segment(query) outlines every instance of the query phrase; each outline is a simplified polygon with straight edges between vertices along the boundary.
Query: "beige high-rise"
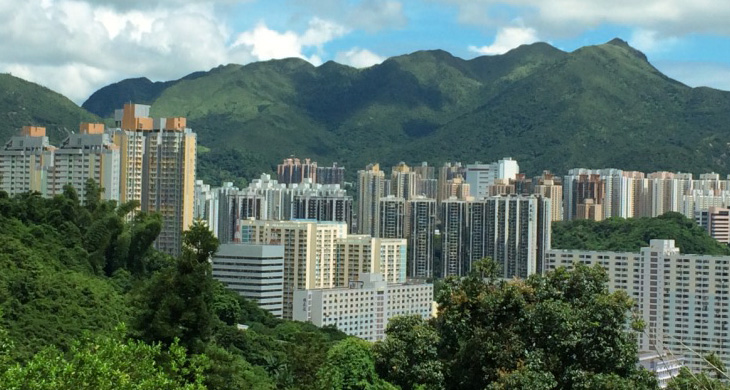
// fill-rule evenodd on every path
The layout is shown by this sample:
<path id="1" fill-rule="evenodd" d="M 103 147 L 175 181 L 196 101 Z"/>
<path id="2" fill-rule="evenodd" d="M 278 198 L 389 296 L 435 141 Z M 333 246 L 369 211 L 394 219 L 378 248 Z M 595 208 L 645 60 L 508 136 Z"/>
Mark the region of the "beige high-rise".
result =
<path id="1" fill-rule="evenodd" d="M 162 231 L 155 243 L 156 248 L 171 255 L 179 255 L 182 247 L 182 233 L 190 227 L 193 221 L 195 188 L 196 134 L 187 127 L 186 119 L 181 117 L 165 118 L 149 118 L 149 106 L 129 103 L 115 113 L 115 118 L 118 128 L 111 131 L 121 152 L 120 193 L 120 200 L 124 202 L 135 200 L 140 202 L 142 211 L 161 214 L 163 219 Z"/>

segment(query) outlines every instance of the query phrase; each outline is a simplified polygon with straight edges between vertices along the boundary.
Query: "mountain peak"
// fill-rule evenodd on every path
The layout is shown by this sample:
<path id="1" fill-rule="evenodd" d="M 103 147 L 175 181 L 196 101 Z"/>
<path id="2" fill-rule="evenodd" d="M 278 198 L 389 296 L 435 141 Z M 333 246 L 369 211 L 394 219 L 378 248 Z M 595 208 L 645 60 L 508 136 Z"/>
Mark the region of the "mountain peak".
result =
<path id="1" fill-rule="evenodd" d="M 628 52 L 646 62 L 648 62 L 648 59 L 644 53 L 638 50 L 633 47 L 626 41 L 618 37 L 613 39 L 606 43 L 606 45 L 611 45 L 615 46 L 620 47 L 627 50 Z"/>
<path id="2" fill-rule="evenodd" d="M 607 44 L 624 47 L 630 47 L 630 46 L 627 41 L 624 40 L 620 38 L 616 37 L 609 41 Z"/>

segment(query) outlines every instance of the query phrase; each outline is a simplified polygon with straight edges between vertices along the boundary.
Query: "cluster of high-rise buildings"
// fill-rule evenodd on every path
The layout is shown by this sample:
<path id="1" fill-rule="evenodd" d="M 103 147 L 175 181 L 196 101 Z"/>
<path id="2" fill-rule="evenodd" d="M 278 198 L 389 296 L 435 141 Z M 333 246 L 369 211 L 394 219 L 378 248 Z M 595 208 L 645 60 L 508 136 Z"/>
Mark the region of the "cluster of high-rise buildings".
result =
<path id="1" fill-rule="evenodd" d="M 85 201 L 85 185 L 90 178 L 103 188 L 102 199 L 121 202 L 138 201 L 141 211 L 161 214 L 163 223 L 162 230 L 155 244 L 156 248 L 169 254 L 176 255 L 180 253 L 182 241 L 182 233 L 193 221 L 195 186 L 196 135 L 186 124 L 186 119 L 181 117 L 165 118 L 149 118 L 149 105 L 125 104 L 124 108 L 115 111 L 115 127 L 107 128 L 102 123 L 80 123 L 79 133 L 71 133 L 57 146 L 51 145 L 44 127 L 25 126 L 19 135 L 12 137 L 0 150 L 0 189 L 12 195 L 33 191 L 49 197 L 62 193 L 65 186 L 70 185 L 75 188 L 81 201 Z"/>
<path id="2" fill-rule="evenodd" d="M 424 163 L 413 167 L 401 162 L 386 172 L 376 163 L 358 171 L 354 201 L 340 183 L 320 181 L 316 162 L 293 159 L 286 159 L 278 168 L 287 177 L 285 184 L 264 175 L 242 190 L 227 185 L 216 190 L 199 185 L 207 200 L 199 209 L 212 220 L 222 240 L 240 248 L 267 245 L 280 246 L 280 271 L 273 280 L 281 283 L 282 316 L 323 325 L 334 325 L 348 333 L 371 340 L 379 340 L 390 316 L 411 313 L 429 317 L 432 288 L 430 278 L 466 274 L 474 262 L 489 256 L 500 265 L 504 278 L 521 277 L 579 263 L 600 265 L 608 270 L 611 290 L 625 290 L 636 302 L 636 310 L 648 327 L 639 340 L 641 349 L 672 363 L 671 371 L 676 373 L 676 355 L 683 356 L 691 368 L 700 369 L 701 359 L 686 348 L 705 353 L 714 352 L 727 363 L 730 357 L 728 325 L 729 257 L 682 255 L 671 240 L 657 240 L 639 253 L 598 252 L 550 249 L 551 223 L 559 220 L 652 217 L 674 210 L 694 219 L 714 237 L 726 243 L 730 238 L 730 212 L 727 208 L 730 197 L 730 180 L 713 173 L 694 179 L 691 174 L 659 172 L 648 174 L 611 169 L 573 169 L 561 178 L 548 172 L 530 179 L 520 172 L 516 161 L 506 158 L 490 164 L 448 163 L 437 169 Z M 344 210 L 339 212 L 300 213 L 303 198 L 315 210 Z M 255 289 L 245 288 L 253 298 Z"/>
<path id="3" fill-rule="evenodd" d="M 639 340 L 642 349 L 662 355 L 681 354 L 695 370 L 704 363 L 686 348 L 702 353 L 714 352 L 730 365 L 729 301 L 730 295 L 730 257 L 681 254 L 672 240 L 654 240 L 637 254 L 550 249 L 551 223 L 560 220 L 653 217 L 672 211 L 689 216 L 720 242 L 730 243 L 730 180 L 713 173 L 698 175 L 664 172 L 645 173 L 615 169 L 572 169 L 563 178 L 547 172 L 531 178 L 519 172 L 519 163 L 508 157 L 489 164 L 447 163 L 438 168 L 423 163 L 413 167 L 401 162 L 386 172 L 376 163 L 358 171 L 354 192 L 348 193 L 344 166 L 321 167 L 310 159 L 286 158 L 277 168 L 277 180 L 265 173 L 242 189 L 227 183 L 215 189 L 195 179 L 195 134 L 186 125 L 185 118 L 149 118 L 149 106 L 129 104 L 115 113 L 115 124 L 111 129 L 96 123 L 81 123 L 78 133 L 72 133 L 57 146 L 51 145 L 43 127 L 25 127 L 0 150 L 0 189 L 12 194 L 35 191 L 49 197 L 61 193 L 66 185 L 74 186 L 83 202 L 85 182 L 92 178 L 104 189 L 102 198 L 122 202 L 139 201 L 141 211 L 161 213 L 164 226 L 155 246 L 170 254 L 180 253 L 182 233 L 196 217 L 206 220 L 223 245 L 212 260 L 214 277 L 279 317 L 335 326 L 348 333 L 370 340 L 381 340 L 390 317 L 405 314 L 432 316 L 433 277 L 464 276 L 475 262 L 488 256 L 500 264 L 503 278 L 523 277 L 576 263 L 599 264 L 609 272 L 611 290 L 625 290 L 636 302 L 636 310 L 648 327 Z"/>

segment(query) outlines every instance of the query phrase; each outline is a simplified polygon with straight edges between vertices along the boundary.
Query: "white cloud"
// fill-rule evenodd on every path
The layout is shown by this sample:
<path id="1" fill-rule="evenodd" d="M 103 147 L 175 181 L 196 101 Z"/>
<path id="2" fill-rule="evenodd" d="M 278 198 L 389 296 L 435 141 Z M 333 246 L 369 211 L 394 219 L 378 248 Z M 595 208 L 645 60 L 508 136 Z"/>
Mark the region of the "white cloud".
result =
<path id="1" fill-rule="evenodd" d="M 469 51 L 482 55 L 492 55 L 503 54 L 512 49 L 524 44 L 536 43 L 539 39 L 534 28 L 513 26 L 511 27 L 505 27 L 499 30 L 497 33 L 493 44 L 480 47 L 474 46 L 469 46 Z"/>
<path id="2" fill-rule="evenodd" d="M 369 0 L 364 0 L 350 13 L 347 19 L 349 24 L 373 32 L 388 28 L 399 28 L 403 27 L 408 23 L 403 11 L 402 3 L 395 1 Z"/>
<path id="3" fill-rule="evenodd" d="M 404 27 L 408 21 L 404 12 L 402 2 L 393 0 L 362 0 L 358 1 L 340 0 L 288 0 L 291 7 L 296 10 L 298 14 L 313 14 L 326 18 L 355 29 L 362 29 L 372 33 L 388 29 L 395 29 Z"/>
<path id="4" fill-rule="evenodd" d="M 383 62 L 386 58 L 376 54 L 368 50 L 355 47 L 350 50 L 336 53 L 335 61 L 339 63 L 357 68 L 366 68 Z"/>
<path id="5" fill-rule="evenodd" d="M 660 37 L 656 31 L 638 29 L 633 32 L 629 42 L 630 45 L 646 53 L 652 53 L 668 51 L 679 42 L 679 39 L 675 37 Z"/>
<path id="6" fill-rule="evenodd" d="M 0 72 L 7 72 L 55 90 L 80 103 L 99 87 L 124 78 L 144 76 L 154 80 L 166 80 L 178 78 L 195 71 L 204 70 L 229 62 L 246 63 L 257 60 L 288 57 L 300 57 L 317 64 L 322 62 L 325 44 L 346 34 L 349 30 L 340 24 L 318 18 L 312 18 L 304 32 L 278 31 L 269 28 L 262 22 L 245 32 L 237 34 L 227 25 L 221 22 L 221 16 L 213 1 L 196 1 L 168 0 L 148 9 L 133 9 L 121 5 L 123 1 L 29 0 L 18 2 L 10 0 L 0 0 Z"/>
<path id="7" fill-rule="evenodd" d="M 658 61 L 653 64 L 660 71 L 668 76 L 692 87 L 709 86 L 713 88 L 730 91 L 730 65 L 717 63 L 695 62 Z"/>
<path id="8" fill-rule="evenodd" d="M 507 22 L 499 19 L 500 15 L 504 18 L 511 17 L 509 12 L 498 12 L 506 7 L 520 14 L 527 24 L 536 28 L 543 33 L 561 34 L 582 32 L 585 28 L 593 28 L 606 24 L 612 24 L 653 31 L 660 37 L 680 36 L 691 33 L 730 34 L 730 1 L 698 0 L 691 1 L 683 0 L 610 0 L 439 0 L 443 2 L 456 5 L 459 9 L 459 20 L 465 23 L 493 26 L 497 22 Z"/>
<path id="9" fill-rule="evenodd" d="M 234 43 L 233 47 L 246 47 L 255 60 L 266 60 L 292 57 L 303 58 L 316 65 L 322 64 L 321 56 L 317 54 L 306 56 L 303 52 L 303 48 L 314 47 L 321 53 L 323 44 L 341 36 L 347 33 L 347 29 L 337 24 L 316 18 L 309 22 L 309 27 L 303 34 L 299 35 L 294 32 L 288 31 L 281 33 L 267 27 L 265 23 L 261 22 L 253 29 L 240 34 Z"/>

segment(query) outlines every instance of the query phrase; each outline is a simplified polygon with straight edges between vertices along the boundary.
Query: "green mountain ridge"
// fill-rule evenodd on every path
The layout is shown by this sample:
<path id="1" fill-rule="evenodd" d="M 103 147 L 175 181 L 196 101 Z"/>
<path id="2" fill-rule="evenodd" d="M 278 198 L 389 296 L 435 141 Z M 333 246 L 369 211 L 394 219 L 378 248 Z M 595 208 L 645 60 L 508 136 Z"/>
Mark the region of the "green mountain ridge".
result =
<path id="1" fill-rule="evenodd" d="M 522 171 L 533 175 L 547 168 L 560 174 L 573 167 L 609 167 L 647 171 L 728 172 L 728 132 L 730 120 L 730 92 L 689 87 L 660 73 L 643 54 L 618 38 L 604 44 L 584 47 L 568 53 L 541 42 L 522 46 L 502 55 L 462 59 L 441 50 L 420 51 L 392 58 L 369 68 L 357 69 L 330 61 L 317 67 L 301 59 L 272 60 L 244 65 L 226 64 L 205 72 L 197 72 L 178 80 L 154 83 L 145 79 L 129 79 L 107 86 L 94 93 L 83 105 L 104 117 L 127 101 L 151 104 L 153 116 L 186 116 L 191 127 L 199 134 L 199 143 L 211 151 L 200 154 L 199 176 L 215 185 L 224 180 L 254 176 L 273 169 L 282 158 L 292 155 L 311 158 L 323 165 L 335 161 L 348 168 L 349 178 L 371 161 L 386 166 L 402 161 L 441 164 L 445 161 L 493 161 L 509 155 L 519 161 Z"/>
<path id="2" fill-rule="evenodd" d="M 4 144 L 11 136 L 18 134 L 22 127 L 30 125 L 45 126 L 51 142 L 58 142 L 67 136 L 67 131 L 77 131 L 80 122 L 99 121 L 98 117 L 79 107 L 66 97 L 49 89 L 13 76 L 9 74 L 0 74 L 0 138 Z"/>

